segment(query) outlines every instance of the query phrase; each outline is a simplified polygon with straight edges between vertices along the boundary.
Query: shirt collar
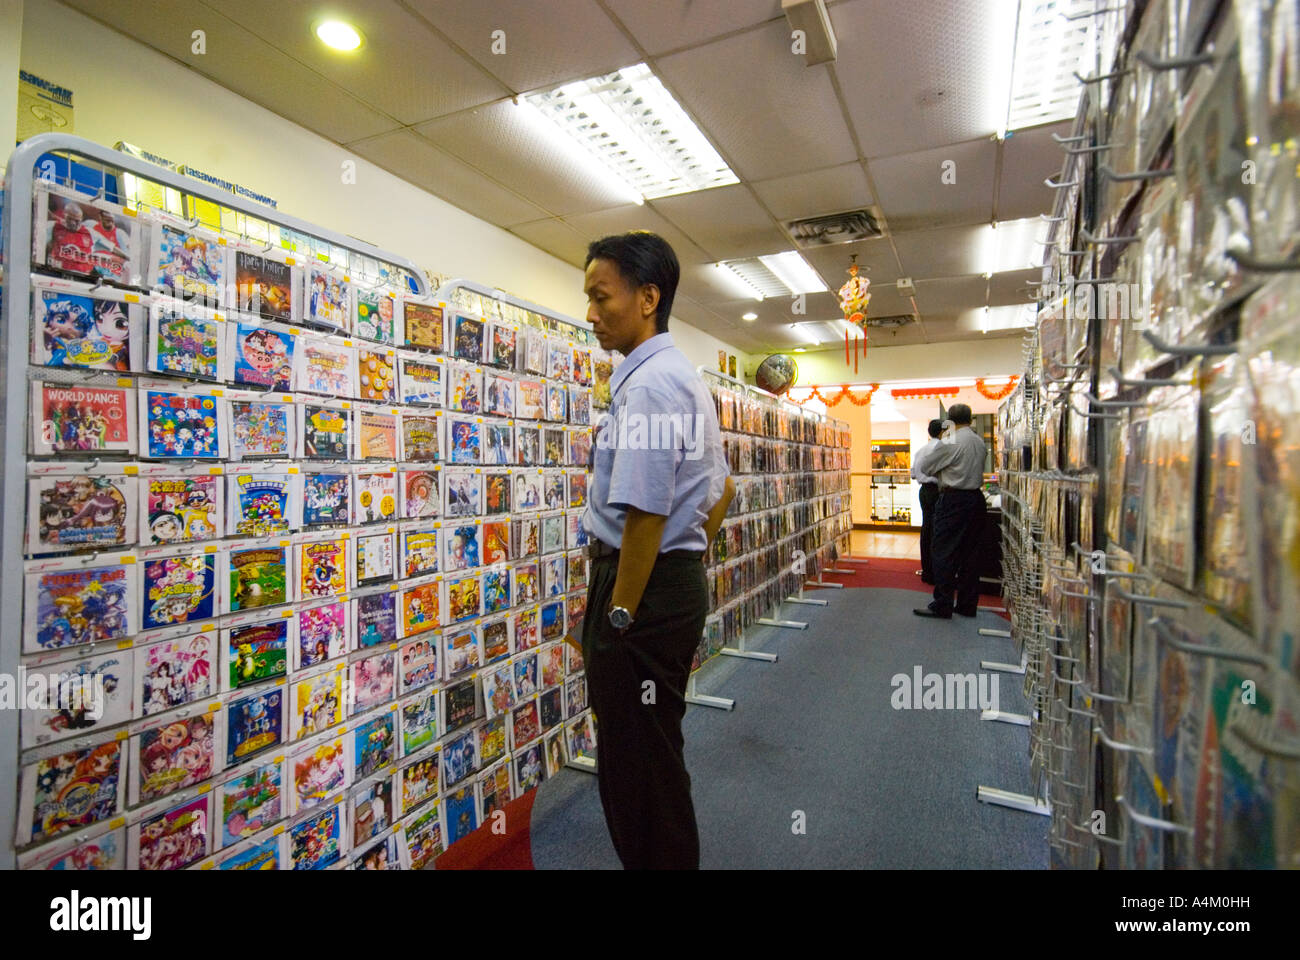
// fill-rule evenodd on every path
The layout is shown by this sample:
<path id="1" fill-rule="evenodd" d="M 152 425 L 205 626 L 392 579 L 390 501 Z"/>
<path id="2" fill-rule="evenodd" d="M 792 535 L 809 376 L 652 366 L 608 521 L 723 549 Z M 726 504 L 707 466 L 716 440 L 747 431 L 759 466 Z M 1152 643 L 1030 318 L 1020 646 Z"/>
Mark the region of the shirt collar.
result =
<path id="1" fill-rule="evenodd" d="M 625 359 L 613 373 L 610 380 L 611 392 L 611 397 L 618 392 L 622 384 L 635 369 L 651 356 L 663 350 L 674 346 L 670 333 L 664 332 L 653 336 L 636 347 Z"/>

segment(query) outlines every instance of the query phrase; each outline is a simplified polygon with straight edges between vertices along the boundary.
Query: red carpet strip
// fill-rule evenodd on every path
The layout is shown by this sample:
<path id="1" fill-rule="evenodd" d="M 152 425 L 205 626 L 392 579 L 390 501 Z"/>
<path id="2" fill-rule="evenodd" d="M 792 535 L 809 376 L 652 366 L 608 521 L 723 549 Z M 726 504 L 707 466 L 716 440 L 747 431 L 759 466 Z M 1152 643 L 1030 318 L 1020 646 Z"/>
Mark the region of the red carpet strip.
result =
<path id="1" fill-rule="evenodd" d="M 843 563 L 840 569 L 850 569 L 855 572 L 848 574 L 826 573 L 823 578 L 828 582 L 839 583 L 846 587 L 908 589 L 924 592 L 927 596 L 932 595 L 932 587 L 923 583 L 917 572 L 919 561 L 908 559 L 880 558 L 867 558 L 867 563 Z M 988 608 L 1001 608 L 1005 605 L 1000 595 L 981 594 L 978 606 Z M 805 589 L 821 589 L 812 584 Z"/>

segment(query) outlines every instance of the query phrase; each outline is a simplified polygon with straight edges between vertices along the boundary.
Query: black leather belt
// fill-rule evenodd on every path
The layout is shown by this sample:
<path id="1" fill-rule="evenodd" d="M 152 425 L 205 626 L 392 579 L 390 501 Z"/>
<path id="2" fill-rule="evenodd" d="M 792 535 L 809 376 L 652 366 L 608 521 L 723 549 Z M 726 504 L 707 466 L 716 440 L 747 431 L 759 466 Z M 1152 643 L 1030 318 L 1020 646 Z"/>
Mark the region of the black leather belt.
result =
<path id="1" fill-rule="evenodd" d="M 980 488 L 958 488 L 940 485 L 939 489 L 940 493 L 957 492 L 965 492 L 976 493 L 980 492 Z"/>
<path id="2" fill-rule="evenodd" d="M 588 543 L 587 554 L 590 559 L 617 558 L 620 552 L 619 548 L 612 547 L 597 539 L 593 539 Z M 662 558 L 700 560 L 703 556 L 703 551 L 675 550 L 661 552 L 658 556 Z"/>

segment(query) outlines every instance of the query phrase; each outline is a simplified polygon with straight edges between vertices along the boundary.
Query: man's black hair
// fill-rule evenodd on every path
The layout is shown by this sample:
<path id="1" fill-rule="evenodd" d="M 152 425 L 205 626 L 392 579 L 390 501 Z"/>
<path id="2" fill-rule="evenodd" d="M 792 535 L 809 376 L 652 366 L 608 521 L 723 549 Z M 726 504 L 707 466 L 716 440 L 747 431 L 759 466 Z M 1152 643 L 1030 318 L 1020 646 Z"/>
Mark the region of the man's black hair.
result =
<path id="1" fill-rule="evenodd" d="M 634 288 L 651 284 L 657 287 L 659 294 L 656 316 L 656 333 L 667 332 L 669 318 L 680 276 L 679 262 L 671 246 L 661 237 L 649 231 L 632 231 L 619 235 L 613 235 L 594 241 L 589 245 L 584 270 L 594 259 L 607 259 L 614 264 L 625 281 Z"/>
<path id="2" fill-rule="evenodd" d="M 958 403 L 949 407 L 947 412 L 950 419 L 957 425 L 971 425 L 973 416 L 971 409 L 968 404 Z"/>
<path id="3" fill-rule="evenodd" d="M 939 419 L 932 419 L 928 425 L 928 433 L 931 438 L 939 438 L 943 431 L 943 421 Z"/>

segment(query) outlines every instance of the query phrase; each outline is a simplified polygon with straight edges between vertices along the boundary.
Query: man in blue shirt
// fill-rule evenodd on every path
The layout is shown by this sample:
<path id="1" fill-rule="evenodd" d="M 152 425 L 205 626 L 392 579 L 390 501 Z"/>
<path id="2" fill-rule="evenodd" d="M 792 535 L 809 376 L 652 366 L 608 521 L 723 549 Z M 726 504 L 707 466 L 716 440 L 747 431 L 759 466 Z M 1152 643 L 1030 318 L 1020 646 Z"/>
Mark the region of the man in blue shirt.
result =
<path id="1" fill-rule="evenodd" d="M 602 804 L 613 844 L 625 868 L 698 869 L 699 842 L 683 753 L 682 717 L 691 662 L 703 632 L 709 598 L 702 556 L 718 530 L 734 493 L 712 400 L 694 368 L 674 345 L 666 329 L 681 269 L 669 244 L 655 234 L 641 231 L 600 239 L 589 246 L 585 274 L 589 321 L 602 348 L 626 357 L 611 377 L 611 406 L 596 428 L 593 473 L 583 525 L 591 537 L 589 587 L 582 642 L 591 705 L 598 723 L 598 777 Z"/>

